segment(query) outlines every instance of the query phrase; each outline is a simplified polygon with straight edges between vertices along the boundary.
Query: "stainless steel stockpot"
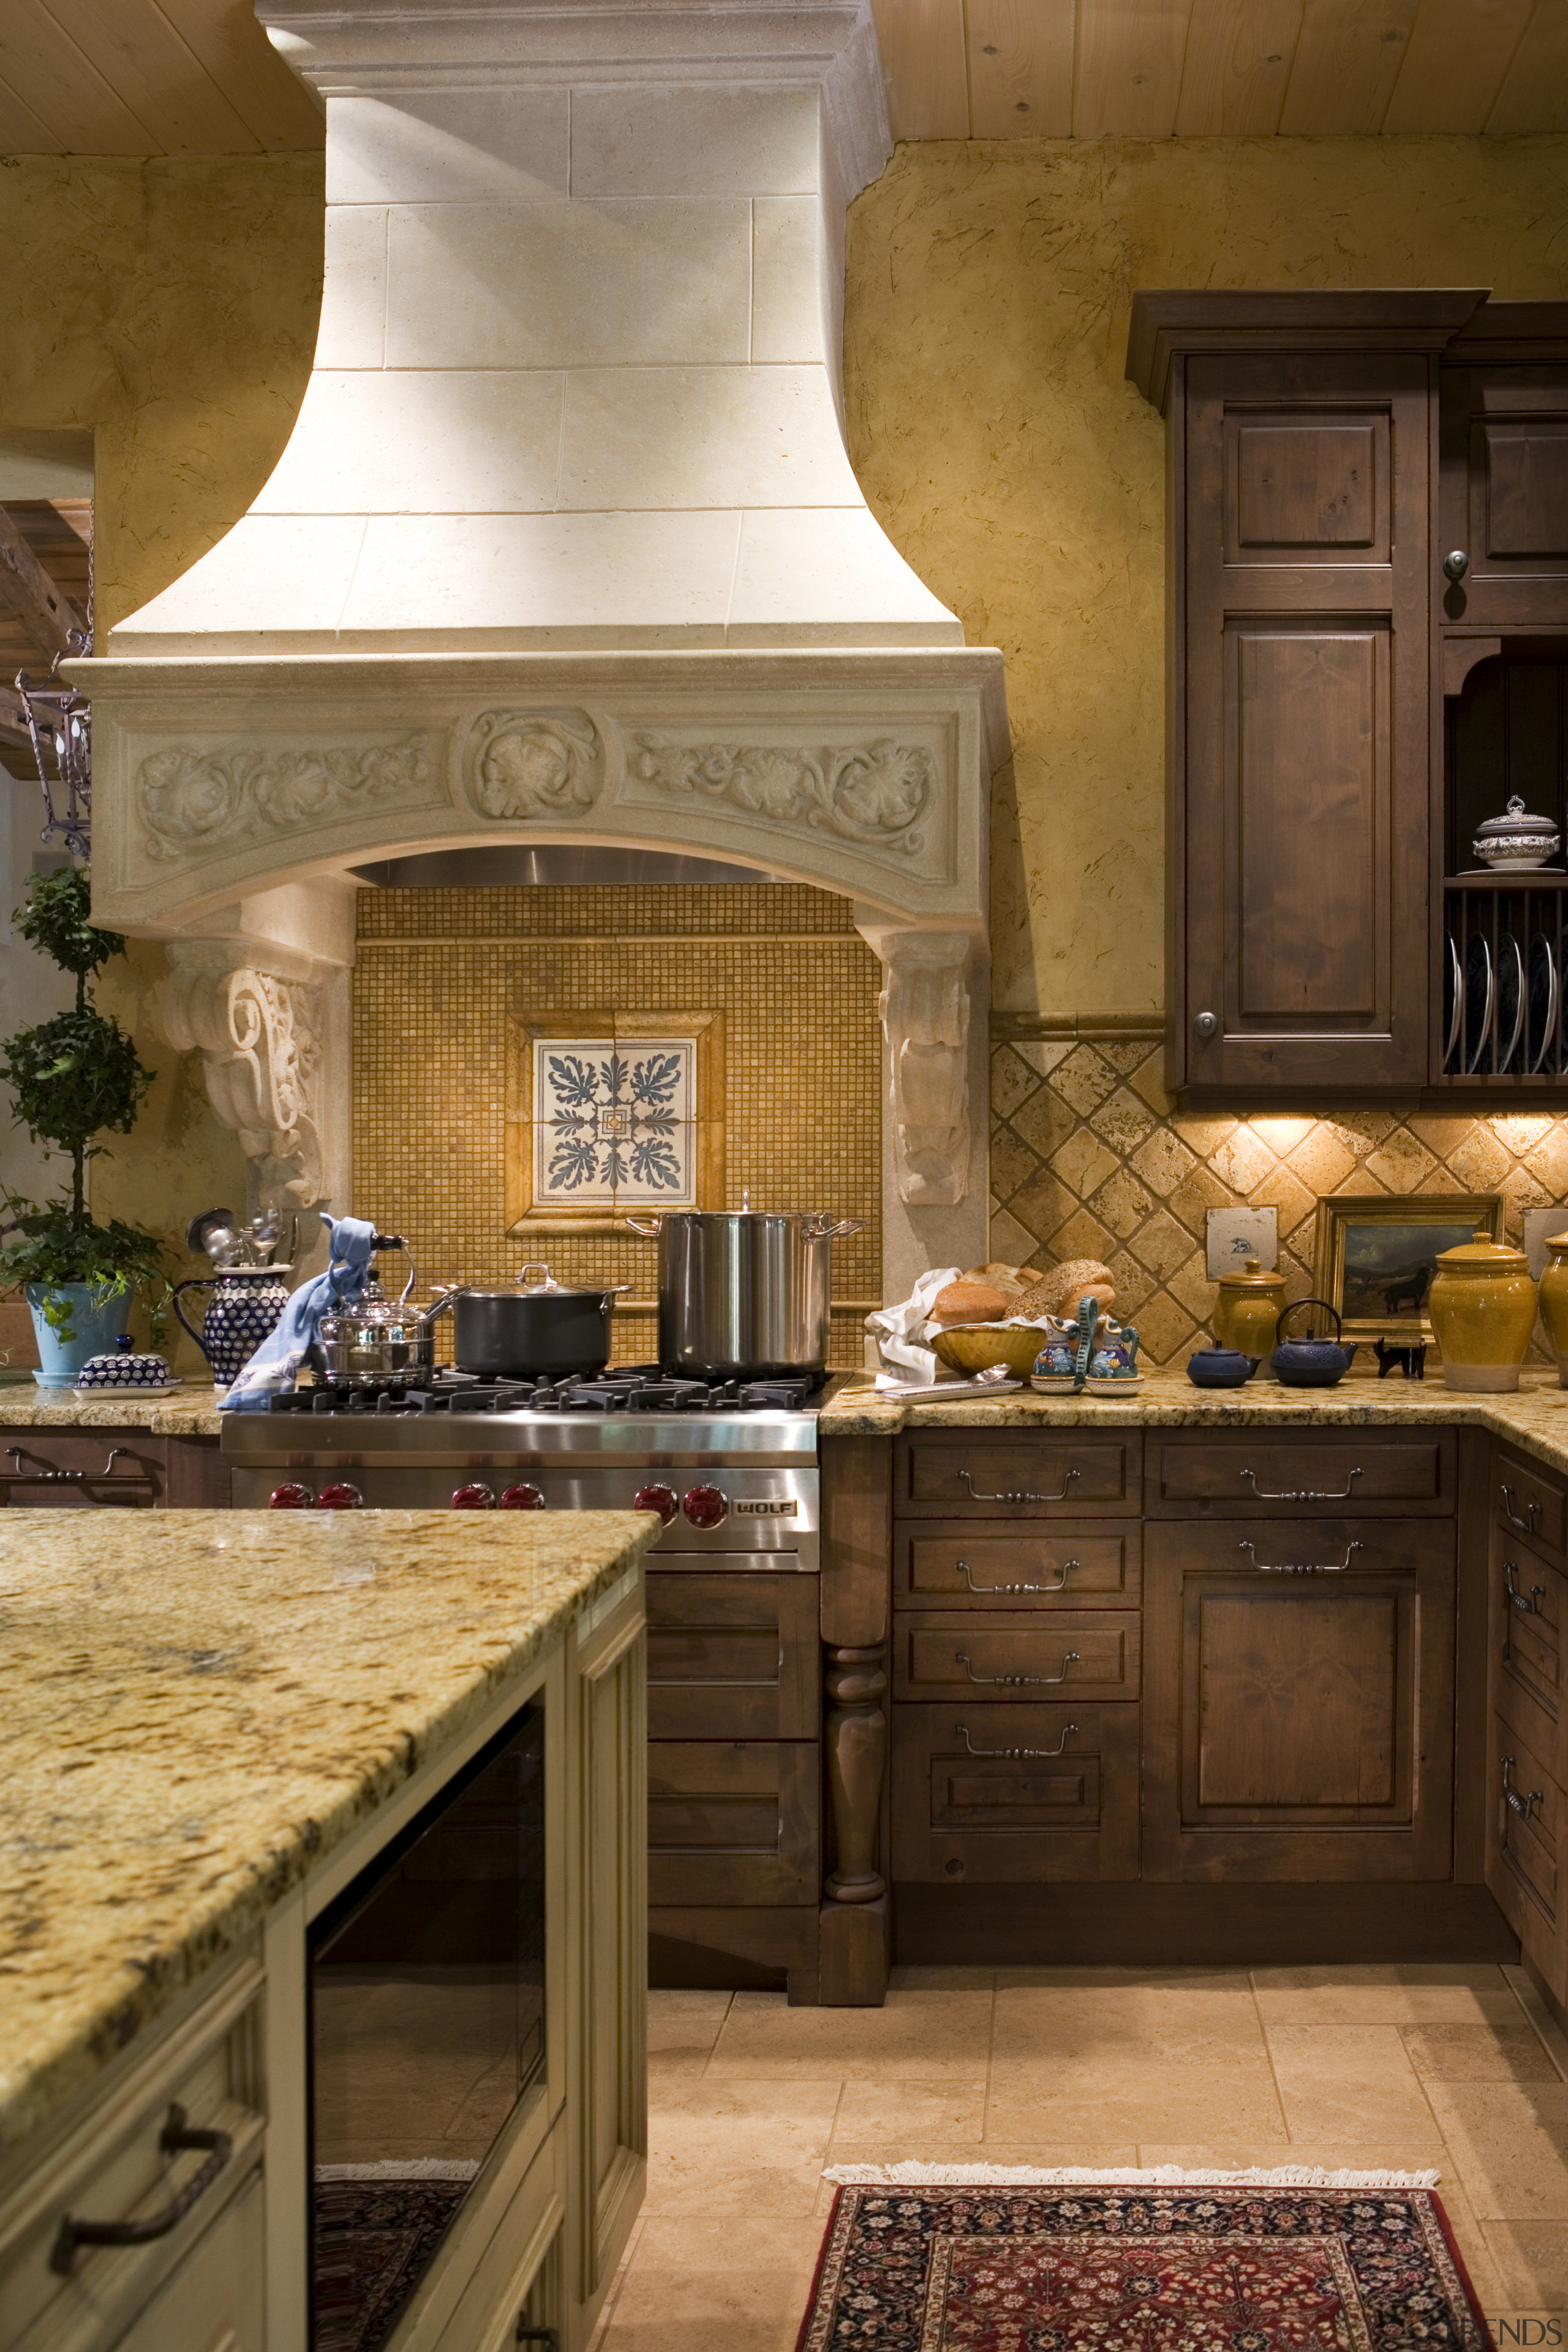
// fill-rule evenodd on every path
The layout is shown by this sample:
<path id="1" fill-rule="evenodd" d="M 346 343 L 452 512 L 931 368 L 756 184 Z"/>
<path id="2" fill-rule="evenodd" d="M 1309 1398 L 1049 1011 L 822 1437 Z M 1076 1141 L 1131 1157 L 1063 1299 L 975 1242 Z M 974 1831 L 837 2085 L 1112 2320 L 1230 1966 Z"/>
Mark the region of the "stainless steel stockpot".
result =
<path id="1" fill-rule="evenodd" d="M 701 1378 L 760 1377 L 784 1372 L 819 1376 L 826 1370 L 829 1349 L 831 1242 L 836 1237 L 861 1230 L 860 1222 L 816 1213 L 770 1213 L 745 1209 L 739 1212 L 684 1212 L 625 1221 L 632 1232 L 658 1240 L 658 1355 L 665 1370 Z"/>

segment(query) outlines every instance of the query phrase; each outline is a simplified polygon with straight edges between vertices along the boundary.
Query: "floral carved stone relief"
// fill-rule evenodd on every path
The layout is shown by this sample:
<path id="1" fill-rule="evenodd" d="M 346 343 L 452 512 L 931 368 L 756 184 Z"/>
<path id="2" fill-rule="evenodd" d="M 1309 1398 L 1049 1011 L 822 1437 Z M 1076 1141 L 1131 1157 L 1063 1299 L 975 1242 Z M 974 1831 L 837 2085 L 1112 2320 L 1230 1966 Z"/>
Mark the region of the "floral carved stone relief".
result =
<path id="1" fill-rule="evenodd" d="M 674 794 L 706 797 L 776 824 L 827 832 L 862 846 L 919 856 L 928 845 L 923 824 L 934 810 L 939 790 L 937 763 L 928 748 L 884 740 L 858 747 L 742 746 L 731 744 L 687 745 L 662 743 L 652 734 L 639 732 L 631 766 L 634 776 Z"/>
<path id="2" fill-rule="evenodd" d="M 488 713 L 475 723 L 464 753 L 464 783 L 468 799 L 479 814 L 498 820 L 577 816 L 594 805 L 604 781 L 603 751 L 597 730 L 584 712 L 521 714 Z"/>
<path id="3" fill-rule="evenodd" d="M 227 849 L 390 804 L 416 802 L 427 796 L 434 778 L 429 735 L 419 731 L 390 745 L 203 752 L 172 747 L 141 761 L 135 791 L 148 856 L 165 862 L 215 846 Z"/>
<path id="4" fill-rule="evenodd" d="M 164 1028 L 176 1050 L 201 1050 L 206 1091 L 220 1122 L 237 1134 L 248 1160 L 259 1162 L 263 1193 L 275 1191 L 302 1207 L 325 1197 L 319 1095 L 322 1057 L 318 990 L 251 969 L 177 964 L 163 985 L 161 1008 Z"/>

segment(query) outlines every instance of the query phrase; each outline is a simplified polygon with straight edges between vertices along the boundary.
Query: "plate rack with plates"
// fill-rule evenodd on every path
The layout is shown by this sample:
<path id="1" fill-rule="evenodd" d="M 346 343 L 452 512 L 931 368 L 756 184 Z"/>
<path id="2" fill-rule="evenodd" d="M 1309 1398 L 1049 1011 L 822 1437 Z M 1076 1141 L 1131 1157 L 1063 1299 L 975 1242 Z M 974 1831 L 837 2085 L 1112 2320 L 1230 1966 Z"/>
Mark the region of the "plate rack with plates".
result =
<path id="1" fill-rule="evenodd" d="M 1568 946 L 1568 874 L 1539 872 L 1520 876 L 1516 886 L 1501 887 L 1495 877 L 1461 877 L 1445 886 L 1442 960 L 1441 1070 L 1446 1083 L 1476 1083 L 1504 1080 L 1526 1087 L 1559 1082 L 1568 1071 L 1568 1027 L 1563 999 Z"/>

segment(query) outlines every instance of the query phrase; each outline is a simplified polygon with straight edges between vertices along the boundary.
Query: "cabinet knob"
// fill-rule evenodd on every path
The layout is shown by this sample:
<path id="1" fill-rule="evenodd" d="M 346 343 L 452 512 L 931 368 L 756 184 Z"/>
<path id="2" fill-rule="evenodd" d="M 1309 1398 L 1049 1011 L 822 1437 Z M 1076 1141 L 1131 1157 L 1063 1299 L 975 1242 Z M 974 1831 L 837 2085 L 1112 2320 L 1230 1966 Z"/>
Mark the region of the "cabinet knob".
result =
<path id="1" fill-rule="evenodd" d="M 1441 567 L 1443 572 L 1450 583 L 1457 585 L 1460 582 L 1469 567 L 1468 552 L 1462 550 L 1455 550 L 1443 558 Z"/>
<path id="2" fill-rule="evenodd" d="M 1194 1017 L 1193 1026 L 1195 1035 L 1202 1041 L 1206 1042 L 1215 1035 L 1219 1027 L 1218 1017 L 1211 1012 L 1204 1011 Z"/>

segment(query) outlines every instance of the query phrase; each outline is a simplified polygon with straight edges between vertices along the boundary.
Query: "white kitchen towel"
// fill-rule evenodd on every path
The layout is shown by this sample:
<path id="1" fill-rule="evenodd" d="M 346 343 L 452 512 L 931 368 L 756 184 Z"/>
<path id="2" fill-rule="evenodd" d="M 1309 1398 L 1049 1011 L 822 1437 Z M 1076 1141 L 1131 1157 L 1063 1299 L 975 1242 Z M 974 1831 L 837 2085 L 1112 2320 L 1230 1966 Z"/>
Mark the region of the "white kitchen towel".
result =
<path id="1" fill-rule="evenodd" d="M 881 1308 L 866 1317 L 866 1328 L 877 1339 L 883 1360 L 903 1381 L 930 1386 L 938 1375 L 938 1360 L 930 1348 L 921 1344 L 935 1298 L 947 1285 L 959 1279 L 962 1270 L 954 1266 L 933 1270 L 921 1277 L 910 1297 L 897 1306 Z"/>
<path id="2" fill-rule="evenodd" d="M 321 1319 L 329 1310 L 358 1302 L 369 1272 L 375 1225 L 349 1216 L 335 1220 L 324 1211 L 321 1215 L 331 1234 L 329 1271 L 302 1284 L 289 1298 L 279 1323 L 241 1370 L 221 1405 L 224 1411 L 267 1411 L 272 1394 L 294 1388 L 298 1373 L 316 1339 Z"/>

